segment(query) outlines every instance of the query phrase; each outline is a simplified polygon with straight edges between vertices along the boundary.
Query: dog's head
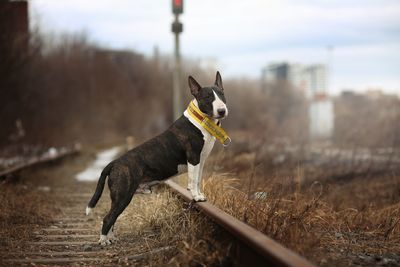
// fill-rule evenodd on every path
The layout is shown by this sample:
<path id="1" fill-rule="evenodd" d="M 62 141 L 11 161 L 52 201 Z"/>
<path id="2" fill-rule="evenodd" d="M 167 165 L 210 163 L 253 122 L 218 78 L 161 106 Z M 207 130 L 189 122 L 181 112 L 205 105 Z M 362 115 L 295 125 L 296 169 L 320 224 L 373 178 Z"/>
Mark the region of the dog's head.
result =
<path id="1" fill-rule="evenodd" d="M 223 88 L 221 75 L 218 71 L 216 74 L 216 79 L 214 85 L 209 87 L 201 87 L 199 83 L 190 75 L 188 79 L 190 89 L 192 94 L 197 101 L 199 109 L 204 113 L 211 118 L 216 119 L 224 119 L 228 114 L 228 110 L 226 105 L 226 101 Z"/>

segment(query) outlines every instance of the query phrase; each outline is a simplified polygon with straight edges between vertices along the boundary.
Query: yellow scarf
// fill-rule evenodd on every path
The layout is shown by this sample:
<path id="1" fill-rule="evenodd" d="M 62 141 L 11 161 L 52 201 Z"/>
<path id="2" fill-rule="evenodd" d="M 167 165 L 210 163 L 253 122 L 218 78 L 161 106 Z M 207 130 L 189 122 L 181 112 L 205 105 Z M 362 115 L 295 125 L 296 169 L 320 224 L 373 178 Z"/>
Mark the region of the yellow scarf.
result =
<path id="1" fill-rule="evenodd" d="M 219 126 L 210 118 L 206 115 L 195 105 L 193 101 L 191 101 L 187 109 L 188 114 L 194 119 L 205 129 L 221 143 L 224 147 L 228 146 L 231 142 L 231 139 L 225 131 L 224 129 L 223 129 Z"/>

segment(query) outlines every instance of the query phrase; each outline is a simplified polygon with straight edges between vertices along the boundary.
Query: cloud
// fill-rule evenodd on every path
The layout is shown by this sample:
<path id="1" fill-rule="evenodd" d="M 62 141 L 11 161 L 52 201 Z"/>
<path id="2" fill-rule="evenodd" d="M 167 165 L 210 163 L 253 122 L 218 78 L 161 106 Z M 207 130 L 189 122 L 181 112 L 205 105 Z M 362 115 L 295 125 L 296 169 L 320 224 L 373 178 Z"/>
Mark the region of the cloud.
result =
<path id="1" fill-rule="evenodd" d="M 306 0 L 239 0 L 224 1 L 220 0 L 186 0 L 181 20 L 184 24 L 184 31 L 181 38 L 183 54 L 191 58 L 218 58 L 219 67 L 230 76 L 248 75 L 254 77 L 259 77 L 262 67 L 271 62 L 285 60 L 303 63 L 325 62 L 327 57 L 326 47 L 330 45 L 335 47 L 333 54 L 333 84 L 336 90 L 365 81 L 376 84 L 384 84 L 387 80 L 394 86 L 400 79 L 399 71 L 400 17 L 400 2 L 396 0 L 342 0 L 328 1 Z M 127 0 L 112 1 L 108 0 L 73 0 L 65 1 L 43 0 L 31 0 L 33 8 L 43 15 L 43 24 L 50 29 L 76 31 L 85 29 L 95 41 L 117 48 L 132 48 L 146 54 L 152 53 L 154 45 L 158 45 L 161 52 L 172 53 L 173 44 L 170 26 L 173 19 L 170 1 L 162 0 L 135 1 Z"/>

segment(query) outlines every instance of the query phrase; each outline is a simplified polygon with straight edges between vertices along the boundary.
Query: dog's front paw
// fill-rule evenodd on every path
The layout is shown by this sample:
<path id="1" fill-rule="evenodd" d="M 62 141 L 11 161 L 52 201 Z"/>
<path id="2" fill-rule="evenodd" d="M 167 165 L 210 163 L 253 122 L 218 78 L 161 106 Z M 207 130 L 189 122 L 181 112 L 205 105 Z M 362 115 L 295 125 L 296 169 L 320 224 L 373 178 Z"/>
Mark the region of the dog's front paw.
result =
<path id="1" fill-rule="evenodd" d="M 202 202 L 206 201 L 206 197 L 202 194 L 201 193 L 197 194 L 193 196 L 194 200 L 194 201 L 198 202 Z"/>
<path id="2" fill-rule="evenodd" d="M 200 192 L 197 190 L 190 189 L 190 191 L 192 195 L 195 202 L 199 202 L 206 201 L 206 197 Z"/>
<path id="3" fill-rule="evenodd" d="M 109 238 L 105 235 L 101 235 L 99 240 L 98 242 L 101 246 L 105 246 L 113 244 L 112 243 L 110 239 L 109 241 Z"/>

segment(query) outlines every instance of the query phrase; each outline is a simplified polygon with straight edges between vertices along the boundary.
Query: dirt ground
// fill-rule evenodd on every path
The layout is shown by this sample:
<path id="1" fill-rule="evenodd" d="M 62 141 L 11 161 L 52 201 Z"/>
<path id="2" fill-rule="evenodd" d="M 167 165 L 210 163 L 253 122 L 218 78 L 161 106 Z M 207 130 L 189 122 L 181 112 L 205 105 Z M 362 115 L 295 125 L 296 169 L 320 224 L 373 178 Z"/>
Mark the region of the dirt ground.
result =
<path id="1" fill-rule="evenodd" d="M 95 157 L 97 149 L 89 148 L 79 155 L 54 164 L 24 171 L 17 178 L 15 183 L 1 183 L 0 188 L 0 253 L 2 266 L 10 266 L 8 259 L 17 260 L 13 263 L 26 264 L 31 259 L 68 259 L 70 265 L 93 265 L 113 266 L 117 265 L 158 266 L 230 266 L 234 260 L 229 257 L 230 241 L 223 231 L 179 200 L 163 186 L 158 186 L 153 194 L 137 194 L 116 224 L 117 243 L 105 248 L 97 244 L 102 219 L 109 207 L 109 196 L 106 188 L 93 214 L 87 217 L 83 213 L 96 185 L 92 182 L 82 183 L 75 180 L 74 175 L 86 168 Z M 359 177 L 338 183 L 330 181 L 323 181 L 302 187 L 297 175 L 293 177 L 262 176 L 251 172 L 251 160 L 246 164 L 243 155 L 237 154 L 231 161 L 236 164 L 240 161 L 242 169 L 248 168 L 249 172 L 242 172 L 239 176 L 234 173 L 223 173 L 227 167 L 219 164 L 207 164 L 204 189 L 209 201 L 261 231 L 320 266 L 400 266 L 400 190 L 400 177 L 393 175 L 378 177 Z M 260 181 L 249 186 L 250 177 Z M 262 195 L 253 195 L 260 191 Z"/>
<path id="2" fill-rule="evenodd" d="M 97 183 L 90 182 L 82 183 L 75 180 L 74 175 L 85 168 L 94 158 L 94 149 L 89 149 L 77 156 L 66 159 L 62 162 L 24 171 L 19 176 L 16 183 L 2 183 L 0 187 L 0 233 L 2 237 L 0 244 L 0 266 L 32 264 L 47 265 L 69 264 L 74 266 L 91 265 L 114 266 L 118 265 L 157 266 L 163 265 L 174 266 L 229 266 L 233 263 L 228 252 L 230 241 L 224 232 L 196 211 L 191 209 L 163 186 L 158 186 L 153 194 L 137 194 L 117 222 L 115 231 L 119 241 L 108 247 L 102 247 L 97 244 L 102 220 L 110 205 L 109 195 L 106 189 L 93 213 L 87 218 L 84 214 L 86 205 Z"/>

